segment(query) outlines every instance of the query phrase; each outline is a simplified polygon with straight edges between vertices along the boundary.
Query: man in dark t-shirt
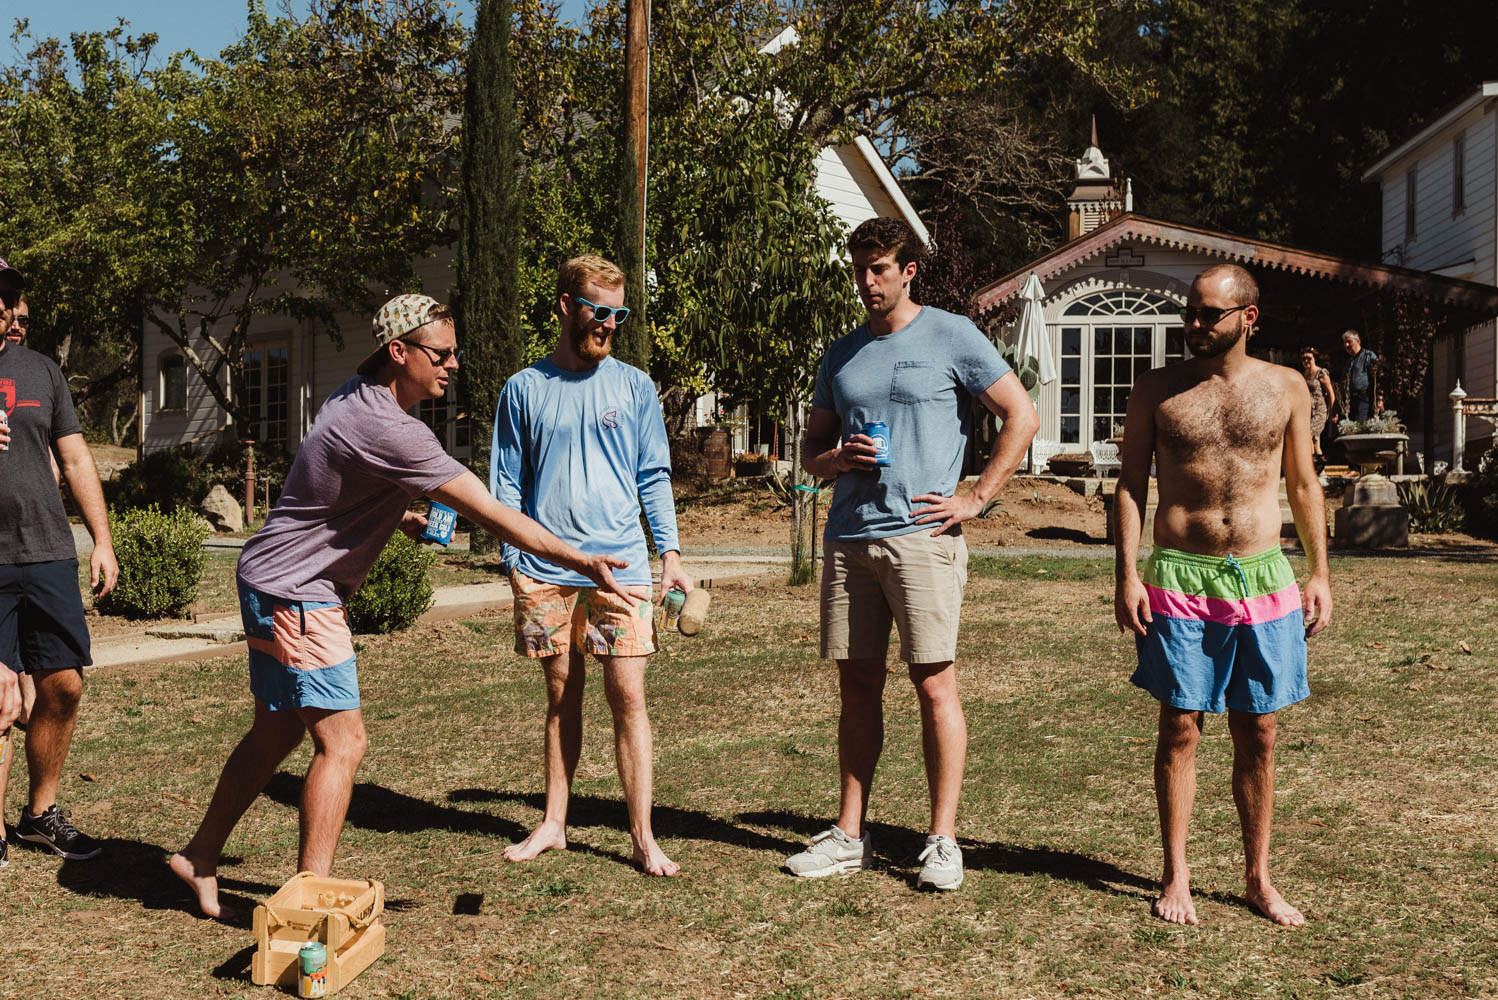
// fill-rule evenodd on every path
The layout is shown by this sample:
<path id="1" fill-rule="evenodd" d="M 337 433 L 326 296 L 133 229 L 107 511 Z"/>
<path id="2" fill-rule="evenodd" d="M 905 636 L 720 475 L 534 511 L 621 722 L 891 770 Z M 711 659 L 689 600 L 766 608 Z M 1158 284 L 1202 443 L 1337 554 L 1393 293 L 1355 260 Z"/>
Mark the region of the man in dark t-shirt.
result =
<path id="1" fill-rule="evenodd" d="M 118 574 L 102 491 L 93 459 L 84 441 L 66 381 L 55 362 L 7 338 L 25 282 L 20 272 L 0 259 L 0 411 L 5 414 L 8 432 L 0 452 L 0 661 L 12 672 L 23 667 L 35 679 L 36 699 L 28 723 L 26 746 L 30 783 L 28 801 L 15 828 L 19 836 L 71 860 L 88 860 L 101 852 L 98 843 L 72 826 L 55 804 L 59 778 L 69 748 L 82 694 L 82 668 L 91 664 L 90 642 L 77 582 L 77 552 L 53 470 L 53 453 L 94 542 L 88 575 L 96 597 L 114 588 Z M 0 803 L 4 793 L 4 773 L 0 771 Z"/>

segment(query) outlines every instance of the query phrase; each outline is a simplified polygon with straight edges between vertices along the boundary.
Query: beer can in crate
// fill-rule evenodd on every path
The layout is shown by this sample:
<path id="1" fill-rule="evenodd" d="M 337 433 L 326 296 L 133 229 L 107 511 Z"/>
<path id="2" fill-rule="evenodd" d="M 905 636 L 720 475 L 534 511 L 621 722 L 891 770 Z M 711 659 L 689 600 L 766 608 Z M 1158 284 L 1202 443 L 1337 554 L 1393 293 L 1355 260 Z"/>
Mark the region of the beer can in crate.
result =
<path id="1" fill-rule="evenodd" d="M 7 412 L 3 407 L 0 407 L 0 427 L 9 428 Z M 0 453 L 9 450 L 9 443 L 0 443 Z"/>
<path id="2" fill-rule="evenodd" d="M 320 998 L 326 996 L 326 946 L 318 941 L 309 941 L 303 945 L 299 951 L 299 963 L 298 996 L 304 998 Z"/>
<path id="3" fill-rule="evenodd" d="M 875 466 L 888 467 L 891 463 L 889 428 L 884 421 L 871 421 L 864 425 L 863 434 L 870 438 L 876 447 Z"/>

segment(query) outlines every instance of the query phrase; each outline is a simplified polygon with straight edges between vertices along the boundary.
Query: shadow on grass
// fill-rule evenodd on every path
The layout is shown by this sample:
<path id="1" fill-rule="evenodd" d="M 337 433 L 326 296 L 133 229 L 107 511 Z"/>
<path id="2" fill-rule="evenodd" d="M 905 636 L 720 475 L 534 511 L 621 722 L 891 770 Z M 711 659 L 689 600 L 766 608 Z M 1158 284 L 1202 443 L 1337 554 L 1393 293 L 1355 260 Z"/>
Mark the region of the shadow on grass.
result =
<path id="1" fill-rule="evenodd" d="M 1063 527 L 1048 527 L 1033 528 L 1026 533 L 1027 537 L 1042 540 L 1057 540 L 1068 541 L 1090 545 L 1109 545 L 1104 537 L 1093 536 L 1078 529 Z"/>
<path id="2" fill-rule="evenodd" d="M 701 811 L 682 809 L 657 803 L 652 809 L 652 826 L 658 838 L 672 837 L 703 840 L 779 854 L 800 849 L 800 843 L 756 831 Z M 623 800 L 587 794 L 573 794 L 568 809 L 568 827 L 602 826 L 627 831 L 629 825 L 627 809 Z M 522 803 L 540 812 L 544 807 L 544 794 L 480 789 L 457 789 L 448 794 L 451 801 L 501 801 Z M 633 861 L 626 855 L 621 855 L 623 862 L 633 865 Z"/>
<path id="3" fill-rule="evenodd" d="M 1157 890 L 1156 882 L 1083 854 L 1043 847 L 1026 847 L 958 838 L 964 853 L 964 866 L 968 871 L 981 870 L 1028 875 L 1042 875 L 1076 883 L 1096 891 L 1142 899 L 1153 899 Z M 925 833 L 916 830 L 879 823 L 868 823 L 867 828 L 873 839 L 876 859 L 887 860 L 891 873 L 905 878 L 913 887 L 917 876 L 916 859 L 925 846 Z M 795 831 L 808 839 L 828 827 L 828 819 L 781 811 L 740 813 L 735 820 L 746 824 L 781 827 Z M 1234 903 L 1238 898 L 1223 894 L 1207 896 L 1222 902 Z"/>
<path id="4" fill-rule="evenodd" d="M 58 885 L 76 894 L 89 896 L 104 895 L 137 902 L 148 910 L 180 910 L 201 918 L 195 899 L 184 883 L 166 867 L 171 851 L 156 845 L 134 840 L 111 838 L 99 841 L 104 851 L 100 857 L 86 861 L 63 861 L 57 873 Z M 220 902 L 237 914 L 230 926 L 249 928 L 257 896 L 269 896 L 280 886 L 236 879 L 224 873 L 224 869 L 240 863 L 240 858 L 227 856 L 221 859 L 218 877 Z"/>

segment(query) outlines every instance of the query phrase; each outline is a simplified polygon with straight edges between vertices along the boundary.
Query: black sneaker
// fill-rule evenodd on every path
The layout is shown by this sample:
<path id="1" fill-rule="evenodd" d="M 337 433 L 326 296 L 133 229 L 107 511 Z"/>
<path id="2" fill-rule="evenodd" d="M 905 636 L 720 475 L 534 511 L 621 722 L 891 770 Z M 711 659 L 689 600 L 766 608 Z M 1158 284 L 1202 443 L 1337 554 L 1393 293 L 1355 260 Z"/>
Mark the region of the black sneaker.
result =
<path id="1" fill-rule="evenodd" d="M 42 845 L 68 860 L 87 860 L 95 857 L 101 853 L 102 847 L 97 841 L 77 830 L 54 804 L 38 816 L 31 816 L 24 807 L 15 831 L 23 841 Z"/>

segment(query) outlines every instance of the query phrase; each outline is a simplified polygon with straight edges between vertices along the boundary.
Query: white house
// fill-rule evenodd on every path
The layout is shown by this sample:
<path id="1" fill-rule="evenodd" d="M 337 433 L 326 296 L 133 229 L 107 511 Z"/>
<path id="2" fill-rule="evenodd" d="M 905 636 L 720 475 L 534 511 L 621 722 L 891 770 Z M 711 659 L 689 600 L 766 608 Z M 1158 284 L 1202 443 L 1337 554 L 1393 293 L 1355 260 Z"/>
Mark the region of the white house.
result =
<path id="1" fill-rule="evenodd" d="M 1436 274 L 1492 285 L 1498 282 L 1498 126 L 1498 80 L 1482 83 L 1368 168 L 1361 179 L 1380 184 L 1382 260 Z M 1498 338 L 1491 318 L 1462 332 L 1439 338 L 1433 355 L 1433 378 L 1438 405 L 1459 379 L 1470 397 L 1498 397 Z M 1494 426 L 1485 420 L 1467 422 L 1468 454 L 1480 454 L 1492 440 Z M 1452 420 L 1449 407 L 1437 405 L 1437 453 L 1449 455 Z"/>
<path id="2" fill-rule="evenodd" d="M 1017 317 L 1019 292 L 1033 271 L 1043 283 L 1046 330 L 1060 378 L 1043 386 L 1038 402 L 1041 424 L 1034 453 L 1037 466 L 1058 452 L 1085 452 L 1109 438 L 1123 420 L 1129 393 L 1138 373 L 1185 357 L 1184 331 L 1179 314 L 1194 275 L 1215 263 L 1232 262 L 1250 269 L 1260 283 L 1262 314 L 1249 349 L 1254 355 L 1289 364 L 1302 346 L 1311 345 L 1328 354 L 1340 351 L 1340 335 L 1347 327 L 1364 327 L 1382 295 L 1397 293 L 1431 305 L 1442 317 L 1476 323 L 1498 315 L 1498 288 L 1491 287 L 1492 273 L 1476 281 L 1383 263 L 1362 262 L 1304 249 L 1134 214 L 1129 183 L 1114 180 L 1093 134 L 1093 144 L 1075 164 L 1076 186 L 1069 198 L 1067 243 L 975 293 L 975 305 L 1000 334 Z M 1417 433 L 1414 450 L 1430 449 Z M 1492 172 L 1488 171 L 1489 205 L 1492 197 Z"/>

